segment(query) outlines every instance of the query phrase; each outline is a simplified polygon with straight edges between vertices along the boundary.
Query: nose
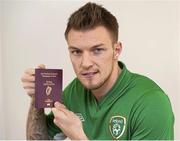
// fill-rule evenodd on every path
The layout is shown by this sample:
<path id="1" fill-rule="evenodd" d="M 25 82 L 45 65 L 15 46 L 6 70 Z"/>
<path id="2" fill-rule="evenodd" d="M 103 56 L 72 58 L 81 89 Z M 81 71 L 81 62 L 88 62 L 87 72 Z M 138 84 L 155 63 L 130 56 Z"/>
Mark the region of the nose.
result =
<path id="1" fill-rule="evenodd" d="M 88 52 L 86 54 L 85 51 L 82 57 L 82 61 L 81 64 L 82 68 L 87 69 L 88 69 L 93 66 L 93 63 L 92 58 Z"/>

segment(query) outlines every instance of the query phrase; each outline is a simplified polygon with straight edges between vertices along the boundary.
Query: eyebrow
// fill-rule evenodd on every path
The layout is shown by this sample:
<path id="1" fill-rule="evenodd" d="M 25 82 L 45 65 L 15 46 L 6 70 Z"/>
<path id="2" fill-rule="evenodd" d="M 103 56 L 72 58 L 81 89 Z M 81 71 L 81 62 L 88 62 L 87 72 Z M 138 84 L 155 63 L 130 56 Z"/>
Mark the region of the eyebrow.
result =
<path id="1" fill-rule="evenodd" d="M 95 48 L 105 45 L 102 43 L 95 45 L 90 48 Z"/>
<path id="2" fill-rule="evenodd" d="M 95 45 L 90 48 L 95 48 L 105 45 L 102 43 Z M 77 47 L 73 46 L 69 46 L 68 49 L 78 49 L 81 50 Z"/>
<path id="3" fill-rule="evenodd" d="M 78 47 L 70 46 L 69 45 L 68 49 L 80 49 Z"/>

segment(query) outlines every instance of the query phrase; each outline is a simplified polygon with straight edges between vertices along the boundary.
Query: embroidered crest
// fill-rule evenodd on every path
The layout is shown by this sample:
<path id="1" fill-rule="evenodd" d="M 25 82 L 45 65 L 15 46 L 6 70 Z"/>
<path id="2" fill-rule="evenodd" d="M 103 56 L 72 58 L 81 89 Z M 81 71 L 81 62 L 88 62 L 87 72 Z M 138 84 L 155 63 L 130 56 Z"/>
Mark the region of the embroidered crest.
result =
<path id="1" fill-rule="evenodd" d="M 109 129 L 111 134 L 113 138 L 117 139 L 121 137 L 123 134 L 125 130 L 126 122 L 126 118 L 121 116 L 114 116 L 112 117 L 111 118 L 109 124 Z"/>

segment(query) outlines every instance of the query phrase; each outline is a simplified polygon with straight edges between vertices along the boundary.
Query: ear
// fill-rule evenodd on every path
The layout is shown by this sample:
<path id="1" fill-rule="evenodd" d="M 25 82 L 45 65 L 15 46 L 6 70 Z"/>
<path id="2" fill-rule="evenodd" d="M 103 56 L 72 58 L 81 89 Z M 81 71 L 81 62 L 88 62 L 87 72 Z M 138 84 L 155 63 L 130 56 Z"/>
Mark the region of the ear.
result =
<path id="1" fill-rule="evenodd" d="M 120 42 L 116 43 L 114 45 L 114 59 L 117 60 L 118 60 L 119 55 L 121 54 L 122 48 L 122 43 Z"/>

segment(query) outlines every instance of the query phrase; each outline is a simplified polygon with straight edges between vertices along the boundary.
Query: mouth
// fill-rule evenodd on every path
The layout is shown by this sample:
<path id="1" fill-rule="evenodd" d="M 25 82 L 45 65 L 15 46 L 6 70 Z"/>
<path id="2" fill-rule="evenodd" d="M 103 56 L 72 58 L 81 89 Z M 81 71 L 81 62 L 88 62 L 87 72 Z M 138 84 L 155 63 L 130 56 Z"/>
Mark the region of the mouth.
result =
<path id="1" fill-rule="evenodd" d="M 82 76 L 86 78 L 91 78 L 95 76 L 98 72 L 99 71 L 93 71 L 91 72 L 85 72 L 81 73 Z"/>

